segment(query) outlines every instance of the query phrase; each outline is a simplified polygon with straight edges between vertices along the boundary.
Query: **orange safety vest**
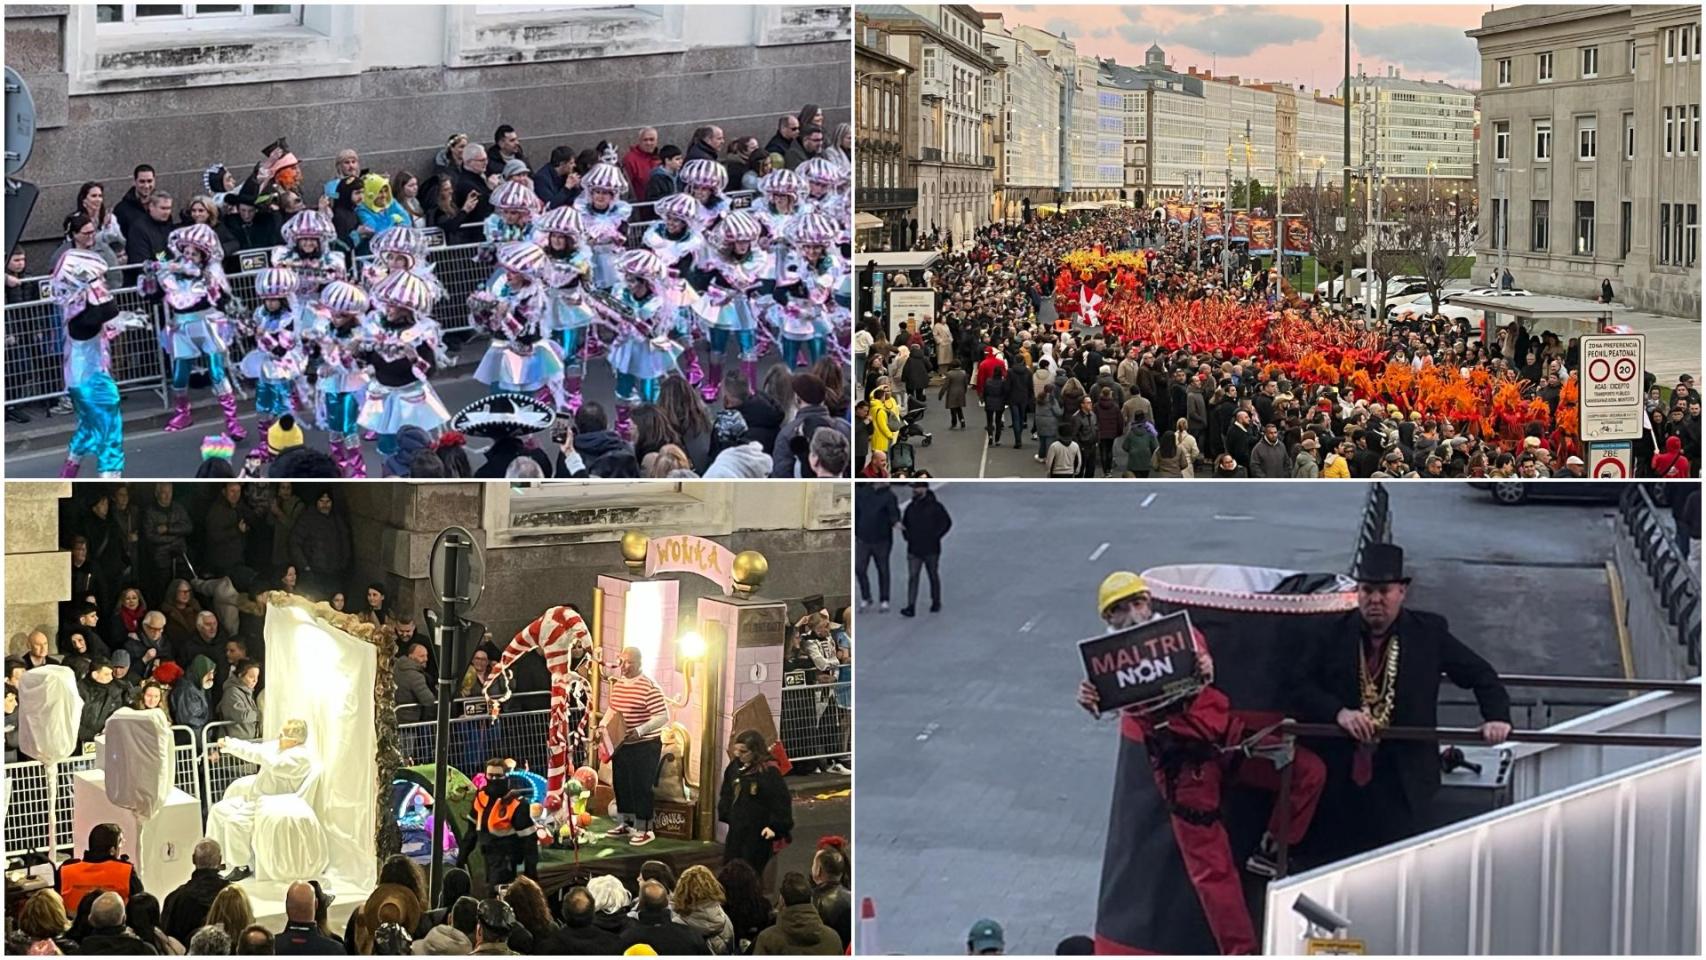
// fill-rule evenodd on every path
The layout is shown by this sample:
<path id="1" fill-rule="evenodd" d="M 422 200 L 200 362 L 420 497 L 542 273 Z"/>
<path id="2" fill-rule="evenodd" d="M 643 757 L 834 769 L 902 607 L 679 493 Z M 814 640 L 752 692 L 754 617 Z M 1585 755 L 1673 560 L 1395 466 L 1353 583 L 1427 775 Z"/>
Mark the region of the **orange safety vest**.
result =
<path id="1" fill-rule="evenodd" d="M 71 860 L 62 865 L 59 872 L 59 890 L 67 912 L 74 915 L 83 898 L 103 890 L 117 892 L 128 905 L 131 877 L 135 868 L 128 861 L 115 859 L 100 861 Z"/>
<path id="2" fill-rule="evenodd" d="M 473 803 L 473 811 L 476 825 L 491 835 L 500 837 L 513 836 L 517 832 L 513 826 L 513 821 L 522 801 L 518 798 L 501 799 L 493 807 L 490 795 L 482 791 L 476 794 Z M 487 808 L 491 808 L 490 817 L 487 816 Z"/>

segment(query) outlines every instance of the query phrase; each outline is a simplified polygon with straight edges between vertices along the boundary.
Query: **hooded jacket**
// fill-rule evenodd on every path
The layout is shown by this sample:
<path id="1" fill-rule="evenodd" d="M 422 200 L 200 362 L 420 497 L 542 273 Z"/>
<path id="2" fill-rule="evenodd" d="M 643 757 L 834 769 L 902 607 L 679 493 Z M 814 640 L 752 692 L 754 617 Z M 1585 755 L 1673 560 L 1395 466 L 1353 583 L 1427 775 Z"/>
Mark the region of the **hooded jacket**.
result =
<path id="1" fill-rule="evenodd" d="M 716 903 L 705 903 L 686 914 L 678 915 L 677 921 L 698 933 L 705 941 L 707 947 L 712 954 L 727 954 L 734 939 L 733 926 L 721 905 Z"/>
<path id="2" fill-rule="evenodd" d="M 172 686 L 169 698 L 172 717 L 177 724 L 188 726 L 199 731 L 211 720 L 210 692 L 200 686 L 200 679 L 215 667 L 212 660 L 203 655 L 197 655 L 191 662 L 187 675 Z M 176 931 L 168 931 L 177 936 Z"/>
<path id="3" fill-rule="evenodd" d="M 588 433 L 577 433 L 573 439 L 573 449 L 583 460 L 587 472 L 576 476 L 611 477 L 638 477 L 638 461 L 631 446 L 624 441 L 612 430 L 607 429 Z"/>
<path id="4" fill-rule="evenodd" d="M 396 685 L 396 701 L 398 722 L 404 723 L 429 719 L 433 716 L 436 699 L 426 674 L 425 667 L 406 655 L 400 655 L 393 661 L 393 674 Z"/>
<path id="5" fill-rule="evenodd" d="M 261 728 L 260 723 L 261 718 L 254 691 L 238 681 L 233 680 L 226 683 L 223 688 L 218 709 L 219 720 L 234 724 L 227 734 L 245 740 L 259 740 Z"/>
<path id="6" fill-rule="evenodd" d="M 750 441 L 729 447 L 718 454 L 701 476 L 705 479 L 730 479 L 734 478 L 755 479 L 768 477 L 773 464 L 771 456 L 758 441 Z"/>
<path id="7" fill-rule="evenodd" d="M 774 925 L 759 934 L 753 950 L 754 955 L 837 955 L 843 952 L 839 938 L 834 930 L 825 925 L 814 904 L 809 902 L 781 908 Z"/>
<path id="8" fill-rule="evenodd" d="M 1653 456 L 1650 465 L 1655 476 L 1663 478 L 1685 478 L 1690 476 L 1692 471 L 1690 462 L 1683 453 L 1681 436 L 1674 434 L 1666 438 L 1664 451 Z"/>

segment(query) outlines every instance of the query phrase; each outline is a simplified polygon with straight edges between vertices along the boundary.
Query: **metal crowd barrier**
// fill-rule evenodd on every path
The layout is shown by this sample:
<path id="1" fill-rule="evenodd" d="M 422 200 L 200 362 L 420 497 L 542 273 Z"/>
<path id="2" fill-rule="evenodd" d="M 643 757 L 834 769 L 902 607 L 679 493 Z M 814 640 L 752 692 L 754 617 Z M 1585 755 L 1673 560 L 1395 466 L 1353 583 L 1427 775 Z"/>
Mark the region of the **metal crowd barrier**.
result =
<path id="1" fill-rule="evenodd" d="M 74 773 L 96 769 L 93 748 L 59 763 L 56 815 L 56 842 L 50 850 L 48 831 L 48 777 L 45 764 L 34 760 L 5 764 L 4 849 L 8 857 L 30 854 L 48 854 L 55 860 L 79 853 L 86 840 L 75 836 L 72 827 L 74 816 Z M 175 725 L 171 728 L 174 738 L 174 786 L 193 796 L 201 797 L 200 754 L 195 731 L 186 726 Z"/>
<path id="2" fill-rule="evenodd" d="M 6 405 L 51 400 L 66 394 L 63 371 L 63 324 L 58 307 L 46 295 L 46 277 L 29 277 L 23 283 L 36 287 L 41 298 L 4 305 L 4 364 Z M 122 392 L 155 391 L 165 408 L 169 401 L 166 385 L 172 371 L 158 334 L 166 320 L 161 305 L 144 300 L 135 283 L 137 264 L 119 269 L 129 285 L 112 290 L 119 307 L 151 317 L 152 329 L 128 330 L 111 343 L 114 378 Z M 466 301 L 492 274 L 495 267 L 479 258 L 484 242 L 458 242 L 431 247 L 427 255 L 447 293 L 434 308 L 434 318 L 447 333 L 457 334 L 470 332 Z M 256 257 L 265 251 L 238 251 L 239 262 L 249 268 L 228 274 L 234 295 L 246 308 L 255 306 L 254 281 L 265 261 Z M 650 203 L 635 204 L 628 226 L 628 243 L 637 244 L 646 228 L 657 220 Z M 251 336 L 235 336 L 228 352 L 233 365 L 254 347 Z M 727 194 L 734 209 L 749 207 L 756 195 L 745 190 Z M 370 258 L 360 257 L 356 259 L 356 275 Z"/>
<path id="3" fill-rule="evenodd" d="M 851 683 L 846 681 L 818 684 L 789 684 L 785 678 L 781 698 L 779 735 L 790 761 L 844 758 L 850 755 L 851 709 Z"/>
<path id="4" fill-rule="evenodd" d="M 1697 674 L 1700 668 L 1701 584 L 1695 564 L 1662 519 L 1662 513 L 1643 484 L 1630 484 L 1625 490 L 1619 506 L 1620 533 L 1616 546 L 1619 569 L 1624 573 L 1625 600 L 1638 676 L 1678 677 Z M 1664 648 L 1655 648 L 1652 640 L 1663 635 L 1675 641 Z M 1674 495 L 1685 495 L 1693 484 L 1671 485 Z M 1637 570 L 1646 576 L 1635 577 Z"/>
<path id="5" fill-rule="evenodd" d="M 471 775 L 482 770 L 486 760 L 495 757 L 514 758 L 521 767 L 543 774 L 548 770 L 547 728 L 550 720 L 550 709 L 518 711 L 501 711 L 496 718 L 483 714 L 455 717 L 451 719 L 447 757 L 452 766 Z M 398 725 L 399 740 L 405 766 L 431 762 L 437 754 L 436 724 L 433 720 Z"/>

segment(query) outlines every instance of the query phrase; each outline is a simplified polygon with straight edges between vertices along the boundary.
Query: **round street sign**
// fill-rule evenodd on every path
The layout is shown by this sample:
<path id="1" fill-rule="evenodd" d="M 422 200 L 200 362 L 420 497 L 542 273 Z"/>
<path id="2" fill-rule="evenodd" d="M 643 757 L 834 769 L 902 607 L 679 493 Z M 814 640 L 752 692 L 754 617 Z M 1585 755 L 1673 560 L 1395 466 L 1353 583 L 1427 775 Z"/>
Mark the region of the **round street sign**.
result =
<path id="1" fill-rule="evenodd" d="M 1632 358 L 1622 357 L 1617 360 L 1614 367 L 1614 374 L 1619 381 L 1629 381 L 1633 379 L 1636 373 L 1636 365 Z"/>
<path id="2" fill-rule="evenodd" d="M 1594 382 L 1603 382 L 1610 376 L 1611 368 L 1609 362 L 1602 358 L 1596 358 L 1589 363 L 1588 370 L 1588 375 Z"/>
<path id="3" fill-rule="evenodd" d="M 483 555 L 478 543 L 470 532 L 461 527 L 452 526 L 446 529 L 437 537 L 431 549 L 429 563 L 429 574 L 436 598 L 442 600 L 447 597 L 444 573 L 444 558 L 449 543 L 454 540 L 465 544 L 456 578 L 462 588 L 461 594 L 466 603 L 463 614 L 471 613 L 477 605 L 482 593 L 485 573 Z"/>
<path id="4" fill-rule="evenodd" d="M 1627 467 L 1621 460 L 1615 457 L 1608 456 L 1595 461 L 1590 475 L 1597 479 L 1627 479 Z"/>

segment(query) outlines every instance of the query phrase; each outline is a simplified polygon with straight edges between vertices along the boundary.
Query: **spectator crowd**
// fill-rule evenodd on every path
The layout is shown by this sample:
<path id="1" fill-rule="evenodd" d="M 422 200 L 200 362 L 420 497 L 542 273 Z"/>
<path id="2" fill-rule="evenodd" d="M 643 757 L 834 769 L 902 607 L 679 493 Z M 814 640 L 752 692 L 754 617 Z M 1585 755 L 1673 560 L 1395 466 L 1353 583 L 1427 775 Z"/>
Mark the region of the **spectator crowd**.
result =
<path id="1" fill-rule="evenodd" d="M 1587 477 L 1575 408 L 1580 341 L 1513 324 L 1484 339 L 1468 320 L 1427 314 L 1374 319 L 1297 296 L 1279 275 L 1245 256 L 1228 272 L 1216 243 L 1198 247 L 1179 229 L 1129 209 L 987 226 L 960 249 L 945 241 L 923 280 L 936 294 L 935 318 L 885 318 L 867 310 L 855 334 L 855 460 L 863 477 L 925 475 L 929 437 L 919 422 L 933 402 L 948 411 L 948 431 L 982 429 L 987 444 L 1029 448 L 1042 476 L 1541 479 Z M 1637 475 L 1667 478 L 1699 476 L 1701 398 L 1689 373 L 1666 385 L 1646 374 L 1647 431 L 1633 445 Z M 870 289 L 869 264 L 860 283 Z"/>
<path id="2" fill-rule="evenodd" d="M 328 455 L 343 476 L 365 476 L 361 441 L 377 441 L 383 471 L 394 476 L 839 477 L 850 473 L 846 329 L 813 331 L 810 351 L 761 330 L 758 344 L 741 341 L 741 370 L 723 375 L 722 340 L 664 317 L 677 344 L 659 348 L 665 329 L 644 331 L 655 347 L 681 360 L 633 360 L 621 332 L 601 342 L 603 326 L 555 329 L 515 289 L 518 277 L 538 269 L 538 282 L 578 305 L 625 294 L 611 260 L 630 245 L 627 237 L 603 237 L 605 228 L 625 230 L 629 204 L 587 198 L 602 190 L 657 207 L 656 231 L 682 223 L 685 234 L 660 233 L 633 246 L 657 251 L 671 276 L 652 285 L 690 284 L 703 294 L 713 275 L 705 272 L 721 221 L 739 205 L 722 193 L 740 190 L 763 194 L 750 208 L 775 258 L 804 248 L 794 223 L 825 213 L 827 228 L 844 234 L 851 126 L 827 130 L 817 105 L 786 115 L 763 144 L 757 135 L 731 136 L 715 123 L 696 127 L 685 145 L 661 143 L 657 128 L 642 128 L 626 148 L 607 139 L 584 149 L 558 144 L 542 162 L 529 159 L 514 126 L 495 129 L 489 146 L 450 135 L 428 171 L 372 171 L 354 148 L 336 151 L 330 179 L 309 182 L 303 164 L 282 137 L 247 171 L 213 163 L 189 199 L 175 198 L 162 187 L 156 169 L 138 163 L 124 194 L 112 202 L 105 184 L 89 181 L 80 190 L 53 265 L 70 250 L 97 256 L 110 268 L 106 286 L 117 289 L 134 281 L 128 267 L 178 268 L 193 240 L 183 230 L 202 225 L 217 239 L 210 266 L 236 273 L 241 251 L 270 251 L 272 267 L 295 271 L 267 282 L 298 284 L 277 312 L 299 316 L 278 328 L 224 330 L 217 342 L 252 332 L 281 360 L 295 360 L 296 382 L 262 373 L 257 390 L 283 398 L 255 403 L 259 424 L 253 450 L 233 455 L 245 434 L 222 380 L 240 357 L 174 353 L 173 393 L 179 406 L 168 431 L 186 428 L 195 420 L 188 400 L 198 363 L 225 410 L 224 438 L 203 445 L 197 477 L 261 476 L 269 460 L 294 447 Z M 445 290 L 432 275 L 422 228 L 441 230 L 445 243 L 481 246 L 476 269 L 494 271 L 493 261 L 516 240 L 578 264 L 569 254 L 593 249 L 593 275 L 585 279 L 586 300 L 573 270 L 562 284 L 544 277 L 544 263 L 519 267 L 519 254 L 504 259 L 483 288 L 491 287 L 492 300 L 470 304 L 471 322 L 498 340 L 515 339 L 529 372 L 521 386 L 493 374 L 492 389 L 553 392 L 559 419 L 548 444 L 545 428 L 470 444 L 468 435 L 445 427 L 449 412 L 414 423 L 423 410 L 440 406 L 428 378 L 454 360 L 463 336 L 453 333 L 397 371 L 367 360 L 337 375 L 363 381 L 360 424 L 344 423 L 303 385 L 334 374 L 309 321 L 326 282 L 347 279 L 349 301 L 427 318 Z M 78 386 L 58 383 L 65 322 L 45 313 L 8 319 L 8 378 L 13 395 L 38 396 Z M 581 369 L 607 350 L 617 381 L 614 403 L 580 399 Z M 43 296 L 14 249 L 6 270 L 8 304 Z M 190 288 L 238 316 L 251 305 L 221 301 L 220 283 Z M 507 334 L 500 317 L 486 317 L 495 302 L 532 325 Z M 426 284 L 420 290 L 381 288 L 400 272 L 414 272 Z M 756 358 L 774 346 L 784 360 L 759 380 Z M 70 397 L 57 396 L 42 409 L 50 416 L 74 413 Z M 16 424 L 32 419 L 28 403 L 8 403 L 6 418 Z M 425 319 L 414 328 L 429 343 L 438 339 L 437 325 Z M 553 351 L 560 358 L 535 373 L 530 357 Z M 326 447 L 310 442 L 311 429 L 330 432 Z M 321 239 L 321 253 L 302 254 L 303 242 Z M 704 351 L 714 377 L 701 374 L 699 355 Z M 553 233 L 573 237 L 560 254 Z M 766 293 L 761 329 L 772 325 Z M 358 271 L 354 258 L 381 260 Z M 417 379 L 431 396 L 413 397 Z M 295 462 L 270 473 L 290 477 Z M 66 476 L 83 453 L 73 449 Z M 325 459 L 303 469 L 328 471 Z M 257 289 L 258 307 L 274 302 Z"/>

